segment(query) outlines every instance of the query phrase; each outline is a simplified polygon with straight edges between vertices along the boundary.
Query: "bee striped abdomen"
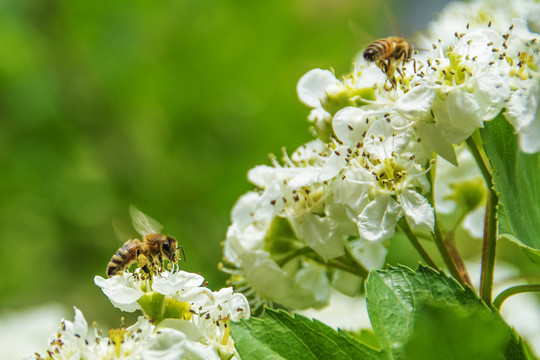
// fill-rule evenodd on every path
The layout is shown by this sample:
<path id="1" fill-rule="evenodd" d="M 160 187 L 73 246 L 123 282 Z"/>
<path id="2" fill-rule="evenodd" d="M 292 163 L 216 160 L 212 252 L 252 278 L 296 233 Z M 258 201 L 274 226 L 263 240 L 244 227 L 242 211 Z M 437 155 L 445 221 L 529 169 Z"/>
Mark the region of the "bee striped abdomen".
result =
<path id="1" fill-rule="evenodd" d="M 385 39 L 381 39 L 370 44 L 366 49 L 363 54 L 364 58 L 368 61 L 376 61 L 380 59 L 384 59 L 388 57 L 388 55 L 392 50 L 392 43 Z"/>
<path id="2" fill-rule="evenodd" d="M 137 260 L 137 251 L 139 247 L 139 241 L 135 240 L 130 240 L 125 243 L 122 247 L 118 249 L 111 259 L 107 267 L 107 274 L 109 277 L 118 273 L 122 271 L 128 267 L 132 263 Z"/>

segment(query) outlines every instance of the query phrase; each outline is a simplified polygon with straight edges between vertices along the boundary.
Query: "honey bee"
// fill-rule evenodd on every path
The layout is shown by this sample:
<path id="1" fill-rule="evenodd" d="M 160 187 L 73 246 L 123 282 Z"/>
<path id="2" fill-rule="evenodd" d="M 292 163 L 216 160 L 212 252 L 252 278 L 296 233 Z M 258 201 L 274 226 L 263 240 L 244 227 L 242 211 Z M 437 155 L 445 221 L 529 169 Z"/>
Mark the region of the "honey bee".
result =
<path id="1" fill-rule="evenodd" d="M 119 273 L 129 267 L 132 263 L 136 262 L 138 267 L 143 269 L 147 273 L 154 268 L 162 269 L 164 265 L 162 260 L 166 259 L 173 263 L 177 263 L 179 259 L 179 250 L 183 250 L 174 237 L 161 234 L 162 225 L 133 206 L 130 206 L 130 213 L 135 230 L 143 237 L 142 241 L 138 239 L 131 239 L 125 242 L 116 252 L 112 257 L 107 266 L 107 276 L 110 277 Z"/>
<path id="2" fill-rule="evenodd" d="M 367 61 L 373 62 L 385 73 L 393 88 L 394 88 L 398 85 L 394 76 L 396 69 L 403 78 L 402 68 L 406 61 L 410 60 L 414 50 L 411 42 L 403 38 L 395 36 L 377 40 L 368 45 L 363 54 L 364 59 Z M 401 62 L 401 66 L 397 65 Z"/>

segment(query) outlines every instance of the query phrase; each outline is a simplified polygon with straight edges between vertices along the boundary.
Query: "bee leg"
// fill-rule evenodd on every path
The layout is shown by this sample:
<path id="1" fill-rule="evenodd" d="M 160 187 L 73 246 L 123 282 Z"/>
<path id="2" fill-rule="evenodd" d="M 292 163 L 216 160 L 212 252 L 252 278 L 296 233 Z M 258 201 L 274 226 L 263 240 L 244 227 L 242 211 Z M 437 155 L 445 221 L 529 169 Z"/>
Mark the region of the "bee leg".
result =
<path id="1" fill-rule="evenodd" d="M 377 60 L 376 63 L 375 63 L 377 67 L 379 67 L 385 74 L 387 71 L 387 65 L 385 61 L 383 60 Z"/>
<path id="2" fill-rule="evenodd" d="M 161 271 L 164 269 L 164 263 L 163 258 L 161 254 L 162 253 L 158 254 L 158 270 Z"/>
<path id="3" fill-rule="evenodd" d="M 152 272 L 150 270 L 147 265 L 146 263 L 145 265 L 140 268 L 148 275 Z"/>
<path id="4" fill-rule="evenodd" d="M 391 84 L 393 89 L 397 88 L 397 83 L 396 79 L 394 75 L 396 70 L 396 67 L 395 62 L 393 62 L 390 60 L 389 59 L 386 65 L 386 72 L 387 78 Z"/>
<path id="5" fill-rule="evenodd" d="M 391 85 L 392 83 L 392 88 L 395 89 L 397 88 L 397 81 L 395 76 L 391 76 L 393 77 L 390 79 Z"/>
<path id="6" fill-rule="evenodd" d="M 147 263 L 148 259 L 147 258 L 144 254 L 138 254 L 137 259 L 137 266 L 140 268 L 144 267 Z"/>

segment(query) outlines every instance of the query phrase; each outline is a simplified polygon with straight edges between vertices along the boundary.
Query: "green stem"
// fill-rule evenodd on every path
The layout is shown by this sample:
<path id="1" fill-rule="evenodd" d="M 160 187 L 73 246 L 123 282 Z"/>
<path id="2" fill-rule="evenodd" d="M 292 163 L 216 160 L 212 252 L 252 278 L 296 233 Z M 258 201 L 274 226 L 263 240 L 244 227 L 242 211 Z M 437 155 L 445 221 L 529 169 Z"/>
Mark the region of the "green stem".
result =
<path id="1" fill-rule="evenodd" d="M 433 237 L 436 245 L 442 257 L 452 276 L 458 280 L 463 286 L 467 285 L 472 286 L 471 282 L 468 276 L 461 257 L 454 246 L 445 240 L 441 230 L 438 224 L 439 222 L 437 217 L 436 217 L 434 230 Z M 460 266 L 457 266 L 459 262 Z"/>
<path id="2" fill-rule="evenodd" d="M 281 259 L 275 261 L 281 268 L 290 261 L 295 258 L 303 255 L 307 255 L 310 259 L 324 266 L 326 266 L 340 269 L 361 277 L 367 278 L 369 272 L 366 268 L 361 265 L 354 262 L 352 264 L 348 264 L 337 259 L 333 259 L 326 262 L 317 254 L 310 247 L 306 246 L 298 249 L 292 252 Z M 352 255 L 350 256 L 354 259 Z"/>
<path id="3" fill-rule="evenodd" d="M 465 140 L 483 176 L 488 188 L 488 198 L 486 207 L 486 211 L 484 227 L 484 233 L 482 253 L 480 293 L 480 296 L 487 305 L 491 305 L 493 282 L 493 278 L 496 249 L 497 227 L 497 219 L 496 214 L 498 203 L 498 198 L 493 188 L 493 181 L 491 174 L 472 136 Z"/>
<path id="4" fill-rule="evenodd" d="M 354 263 L 362 274 L 361 276 L 365 278 L 369 275 L 369 270 L 356 258 L 352 252 L 352 250 L 348 241 L 344 241 L 344 247 L 347 255 L 352 259 Z"/>
<path id="5" fill-rule="evenodd" d="M 494 190 L 490 188 L 486 209 L 482 255 L 480 292 L 480 296 L 486 304 L 491 305 L 495 261 L 496 245 L 497 227 L 496 210 L 498 202 L 498 198 Z"/>
<path id="6" fill-rule="evenodd" d="M 445 238 L 443 235 L 440 226 L 439 218 L 435 214 L 435 222 L 434 231 L 432 234 L 433 239 L 442 257 L 452 276 L 460 282 L 463 286 L 467 285 L 472 286 L 470 279 L 463 261 L 454 243 L 452 235 Z M 429 178 L 431 185 L 430 198 L 431 196 L 431 202 L 435 209 L 435 198 L 433 189 L 435 180 L 436 169 L 434 166 L 431 171 L 431 177 Z"/>
<path id="7" fill-rule="evenodd" d="M 329 260 L 325 265 L 322 261 L 321 264 L 340 269 L 361 277 L 365 278 L 369 275 L 369 271 L 362 267 L 362 268 L 356 266 L 352 266 L 335 259 L 331 259 L 333 260 Z"/>
<path id="8" fill-rule="evenodd" d="M 300 248 L 290 253 L 282 258 L 278 260 L 275 260 L 279 267 L 282 267 L 290 261 L 295 258 L 309 253 L 314 251 L 309 247 L 307 246 Z"/>
<path id="9" fill-rule="evenodd" d="M 529 285 L 520 285 L 511 287 L 505 290 L 499 294 L 493 302 L 493 305 L 499 312 L 503 302 L 509 297 L 516 294 L 528 292 L 540 292 L 540 284 L 533 284 Z"/>
<path id="10" fill-rule="evenodd" d="M 411 243 L 421 256 L 424 261 L 430 266 L 436 270 L 439 270 L 437 266 L 426 251 L 422 246 L 407 221 L 403 216 L 399 221 L 398 225 L 402 231 L 406 234 L 408 238 Z"/>
<path id="11" fill-rule="evenodd" d="M 478 147 L 472 136 L 466 140 L 466 143 L 474 158 L 480 170 L 485 181 L 488 186 L 492 183 L 492 179 L 491 174 L 487 166 L 486 165 Z"/>

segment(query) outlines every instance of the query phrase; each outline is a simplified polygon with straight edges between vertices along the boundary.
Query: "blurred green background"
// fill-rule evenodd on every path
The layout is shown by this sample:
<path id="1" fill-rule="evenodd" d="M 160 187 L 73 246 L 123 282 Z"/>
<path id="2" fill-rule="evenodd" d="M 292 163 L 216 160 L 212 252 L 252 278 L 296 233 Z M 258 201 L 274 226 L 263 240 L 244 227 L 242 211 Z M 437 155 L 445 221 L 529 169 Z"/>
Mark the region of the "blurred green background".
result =
<path id="1" fill-rule="evenodd" d="M 221 1 L 213 0 L 131 1 L 14 0 L 0 2 L 0 262 L 4 273 L 0 281 L 0 312 L 50 302 L 79 307 L 90 321 L 121 317 L 93 282 L 94 275 L 104 275 L 107 262 L 121 244 L 115 237 L 112 225 L 113 218 L 128 225 L 128 206 L 132 203 L 165 225 L 164 232 L 177 237 L 185 249 L 188 261 L 184 266 L 187 271 L 201 272 L 215 291 L 224 285 L 226 276 L 216 271 L 231 209 L 238 196 L 251 188 L 246 179 L 247 169 L 267 161 L 267 154 L 280 152 L 282 145 L 291 151 L 311 138 L 307 130 L 307 109 L 298 102 L 294 88 L 299 78 L 312 67 L 334 68 L 338 75 L 349 71 L 354 55 L 372 40 L 401 30 L 400 35 L 409 35 L 410 29 L 421 30 L 445 1 L 423 2 L 328 0 Z"/>

